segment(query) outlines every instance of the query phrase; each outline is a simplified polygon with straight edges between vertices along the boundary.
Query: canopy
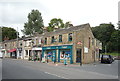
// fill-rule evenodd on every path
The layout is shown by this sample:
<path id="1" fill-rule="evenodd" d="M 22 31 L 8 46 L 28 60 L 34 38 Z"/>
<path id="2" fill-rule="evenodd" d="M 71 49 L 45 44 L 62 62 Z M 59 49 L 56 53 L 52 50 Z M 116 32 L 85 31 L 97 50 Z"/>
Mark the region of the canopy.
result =
<path id="1" fill-rule="evenodd" d="M 16 51 L 16 49 L 12 49 L 7 52 L 12 52 Z"/>

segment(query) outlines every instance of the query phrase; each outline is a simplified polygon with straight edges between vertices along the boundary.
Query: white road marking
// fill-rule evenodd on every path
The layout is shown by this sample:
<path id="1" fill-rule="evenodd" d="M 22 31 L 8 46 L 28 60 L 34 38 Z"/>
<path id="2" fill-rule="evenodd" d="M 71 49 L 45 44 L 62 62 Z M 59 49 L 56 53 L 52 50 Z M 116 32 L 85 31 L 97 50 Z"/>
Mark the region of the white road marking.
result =
<path id="1" fill-rule="evenodd" d="M 47 72 L 44 72 L 47 74 L 59 77 L 64 79 L 68 79 L 69 78 L 62 77 L 58 75 Z"/>

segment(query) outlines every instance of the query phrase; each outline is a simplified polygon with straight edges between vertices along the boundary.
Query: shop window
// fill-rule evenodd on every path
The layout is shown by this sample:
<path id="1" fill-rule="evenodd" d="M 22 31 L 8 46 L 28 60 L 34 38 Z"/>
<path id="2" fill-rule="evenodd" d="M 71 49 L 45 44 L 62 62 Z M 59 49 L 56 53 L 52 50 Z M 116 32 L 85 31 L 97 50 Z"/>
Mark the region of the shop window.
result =
<path id="1" fill-rule="evenodd" d="M 45 42 L 43 43 L 47 44 L 47 38 L 45 38 Z"/>
<path id="2" fill-rule="evenodd" d="M 62 35 L 59 35 L 59 42 L 62 42 Z"/>
<path id="3" fill-rule="evenodd" d="M 54 39 L 55 41 L 54 36 L 52 36 L 51 41 L 51 43 L 54 43 Z"/>
<path id="4" fill-rule="evenodd" d="M 72 33 L 69 33 L 68 37 L 68 41 L 72 41 L 73 37 L 72 39 L 73 35 Z"/>

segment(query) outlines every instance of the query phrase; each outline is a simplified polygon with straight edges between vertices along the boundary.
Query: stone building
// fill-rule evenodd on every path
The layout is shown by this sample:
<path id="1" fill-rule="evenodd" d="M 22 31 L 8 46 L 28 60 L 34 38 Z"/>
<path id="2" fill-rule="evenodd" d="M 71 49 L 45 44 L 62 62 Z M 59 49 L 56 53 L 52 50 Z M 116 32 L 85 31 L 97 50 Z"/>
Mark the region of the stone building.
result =
<path id="1" fill-rule="evenodd" d="M 16 46 L 17 48 L 17 43 L 16 39 L 12 39 L 14 40 L 7 40 L 3 42 L 3 48 L 5 49 L 4 52 L 4 57 L 6 57 L 17 58 L 17 53 Z"/>
<path id="2" fill-rule="evenodd" d="M 29 59 L 29 55 L 30 57 L 32 54 L 32 37 L 27 37 L 23 38 L 23 59 Z"/>
<path id="3" fill-rule="evenodd" d="M 56 62 L 64 62 L 64 59 L 67 59 L 67 63 L 90 63 L 96 61 L 97 61 L 96 55 L 96 51 L 95 47 L 96 49 L 95 41 L 94 41 L 95 39 L 92 32 L 89 24 L 84 24 L 82 25 L 77 26 L 73 26 L 63 29 L 59 29 L 52 32 L 47 32 L 44 34 L 42 39 L 44 40 L 44 44 L 42 48 L 42 60 L 44 61 L 53 62 L 51 61 Z"/>
<path id="4" fill-rule="evenodd" d="M 38 35 L 34 35 L 34 37 L 32 39 L 32 57 L 31 55 L 32 59 L 32 60 L 36 61 L 37 60 L 41 61 L 42 59 L 42 48 L 43 44 L 42 39 L 42 34 L 36 34 Z"/>

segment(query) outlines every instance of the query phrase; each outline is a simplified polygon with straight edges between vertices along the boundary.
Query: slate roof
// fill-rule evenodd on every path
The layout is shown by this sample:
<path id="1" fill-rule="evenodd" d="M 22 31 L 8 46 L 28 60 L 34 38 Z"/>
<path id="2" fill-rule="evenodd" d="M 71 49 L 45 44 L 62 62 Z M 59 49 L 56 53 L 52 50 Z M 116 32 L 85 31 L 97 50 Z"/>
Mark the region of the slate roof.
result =
<path id="1" fill-rule="evenodd" d="M 90 26 L 88 22 L 87 24 L 84 24 L 80 25 L 67 28 L 62 29 L 58 29 L 54 31 L 50 32 L 48 32 L 44 33 L 44 35 L 45 37 L 57 34 L 62 34 L 72 32 L 78 30 L 79 30 L 86 27 L 86 26 Z"/>

